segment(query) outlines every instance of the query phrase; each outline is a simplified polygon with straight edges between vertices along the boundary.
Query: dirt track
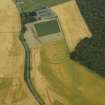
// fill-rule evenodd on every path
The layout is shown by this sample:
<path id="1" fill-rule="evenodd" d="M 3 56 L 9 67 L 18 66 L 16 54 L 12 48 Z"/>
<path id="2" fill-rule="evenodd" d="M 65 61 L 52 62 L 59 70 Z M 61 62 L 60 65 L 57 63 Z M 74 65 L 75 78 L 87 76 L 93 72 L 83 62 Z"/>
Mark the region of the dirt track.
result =
<path id="1" fill-rule="evenodd" d="M 68 46 L 70 50 L 71 51 L 72 51 L 80 40 L 86 37 L 90 37 L 91 35 L 91 33 L 88 28 L 83 18 L 80 13 L 80 11 L 77 5 L 75 0 L 74 0 L 67 2 L 63 4 L 58 5 L 54 7 L 52 7 L 52 11 L 53 9 L 57 14 L 60 20 L 65 36 L 66 40 L 67 40 Z"/>

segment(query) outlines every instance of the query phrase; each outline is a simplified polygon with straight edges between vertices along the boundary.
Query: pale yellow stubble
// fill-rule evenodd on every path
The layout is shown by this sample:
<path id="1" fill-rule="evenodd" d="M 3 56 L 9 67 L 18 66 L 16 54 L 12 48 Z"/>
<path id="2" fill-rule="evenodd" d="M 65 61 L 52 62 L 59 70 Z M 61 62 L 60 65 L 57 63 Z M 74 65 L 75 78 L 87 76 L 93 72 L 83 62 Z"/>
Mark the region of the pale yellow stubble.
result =
<path id="1" fill-rule="evenodd" d="M 81 14 L 77 4 L 75 0 L 73 0 L 68 2 L 52 7 L 52 10 L 56 12 L 60 20 L 62 27 L 62 28 L 64 32 L 65 37 L 68 44 L 68 46 L 71 52 L 72 51 L 73 51 L 76 46 L 79 42 L 81 40 L 85 38 L 86 37 L 91 37 L 91 33 L 88 27 Z"/>

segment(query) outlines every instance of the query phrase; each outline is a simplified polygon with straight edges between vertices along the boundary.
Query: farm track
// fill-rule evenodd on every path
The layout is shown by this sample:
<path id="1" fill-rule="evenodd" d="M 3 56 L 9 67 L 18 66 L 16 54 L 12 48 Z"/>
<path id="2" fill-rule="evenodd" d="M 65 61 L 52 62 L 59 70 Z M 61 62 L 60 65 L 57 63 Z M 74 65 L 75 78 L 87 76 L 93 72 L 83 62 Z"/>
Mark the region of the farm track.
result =
<path id="1" fill-rule="evenodd" d="M 39 94 L 33 84 L 31 78 L 31 73 L 30 58 L 31 58 L 30 55 L 30 49 L 28 44 L 25 39 L 25 35 L 24 37 L 25 33 L 24 35 L 25 31 L 23 28 L 24 26 L 22 19 L 21 18 L 21 22 L 22 28 L 20 29 L 22 29 L 20 33 L 19 38 L 21 42 L 22 46 L 23 44 L 25 54 L 24 57 L 24 80 L 27 85 L 27 86 L 30 91 L 30 92 L 33 96 L 39 105 L 46 105 L 44 101 Z"/>
<path id="2" fill-rule="evenodd" d="M 35 99 L 39 104 L 40 105 L 46 105 L 42 98 L 40 96 L 35 88 L 32 83 L 30 69 L 31 71 L 30 62 L 30 50 L 28 45 L 24 38 L 24 34 L 22 33 L 20 36 L 20 40 L 24 48 L 25 52 L 25 57 L 24 70 L 24 79 L 30 91 L 34 97 Z"/>

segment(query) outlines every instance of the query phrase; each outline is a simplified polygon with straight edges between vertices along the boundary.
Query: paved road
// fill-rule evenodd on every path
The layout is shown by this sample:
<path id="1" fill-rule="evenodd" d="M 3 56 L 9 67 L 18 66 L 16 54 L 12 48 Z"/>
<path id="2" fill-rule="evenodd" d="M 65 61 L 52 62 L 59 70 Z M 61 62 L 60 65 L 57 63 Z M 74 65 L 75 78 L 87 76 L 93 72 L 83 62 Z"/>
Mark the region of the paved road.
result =
<path id="1" fill-rule="evenodd" d="M 20 40 L 24 48 L 25 52 L 25 57 L 24 70 L 24 79 L 30 91 L 34 97 L 36 101 L 37 101 L 39 105 L 46 105 L 42 98 L 40 96 L 35 88 L 32 83 L 30 69 L 31 71 L 30 62 L 30 50 L 28 45 L 25 39 L 24 38 L 24 33 L 22 32 L 20 36 Z"/>

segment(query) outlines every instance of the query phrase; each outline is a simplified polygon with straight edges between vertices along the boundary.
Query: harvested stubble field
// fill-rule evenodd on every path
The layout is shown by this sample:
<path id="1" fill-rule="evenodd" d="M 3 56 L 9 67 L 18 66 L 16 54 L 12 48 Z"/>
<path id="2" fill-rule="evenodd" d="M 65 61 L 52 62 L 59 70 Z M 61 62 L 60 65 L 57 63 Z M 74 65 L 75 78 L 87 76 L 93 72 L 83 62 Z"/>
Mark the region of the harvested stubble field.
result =
<path id="1" fill-rule="evenodd" d="M 95 74 L 91 72 L 88 68 L 84 67 L 76 62 L 72 61 L 74 60 L 69 59 L 68 52 L 69 54 L 68 50 L 65 50 L 66 44 L 64 40 L 59 41 L 51 42 L 48 44 L 44 44 L 42 48 L 41 46 L 40 53 L 40 59 L 39 70 L 42 75 L 48 83 L 48 88 L 53 91 L 61 97 L 62 97 L 64 101 L 63 102 L 58 98 L 57 97 L 55 98 L 64 105 L 100 105 L 100 104 L 104 105 L 105 103 L 104 99 L 105 95 L 105 89 L 104 91 L 105 85 L 105 80 L 98 75 Z M 64 62 L 58 62 L 63 56 L 65 56 L 65 60 L 62 61 Z M 51 62 L 49 62 L 49 57 Z M 60 55 L 62 56 L 59 56 Z"/>
<path id="2" fill-rule="evenodd" d="M 105 103 L 104 99 L 105 95 L 105 82 L 104 78 L 101 77 L 95 73 L 91 72 L 91 70 L 86 67 L 81 65 L 69 58 L 69 53 L 67 49 L 64 47 L 67 47 L 65 41 L 63 40 L 59 41 L 58 41 L 47 43 L 49 44 L 44 44 L 40 49 L 40 55 L 39 53 L 40 59 L 40 63 L 38 69 L 39 70 L 41 74 L 47 82 L 49 84 L 47 88 L 48 88 L 53 91 L 57 93 L 56 94 L 63 98 L 64 101 L 63 102 L 56 97 L 57 100 L 59 100 L 59 102 L 58 103 L 66 105 L 104 105 Z M 91 38 L 92 36 L 92 34 L 87 25 L 86 22 L 82 16 L 80 11 L 75 0 L 72 0 L 72 1 L 52 7 L 52 11 L 53 9 L 57 14 L 60 20 L 64 33 L 66 40 L 68 44 L 69 48 L 70 51 L 74 51 L 75 48 L 79 42 L 83 39 L 87 37 Z M 64 62 L 58 62 L 62 60 Z M 51 97 L 55 97 L 56 96 L 49 96 Z M 64 58 L 63 60 L 61 59 Z"/>
<path id="3" fill-rule="evenodd" d="M 0 0 L 0 105 L 18 105 L 16 104 L 23 105 L 34 105 L 34 103 L 33 98 L 30 98 L 30 100 L 28 100 L 26 99 L 29 98 L 30 92 L 29 94 L 27 87 L 26 89 L 23 81 L 23 77 L 24 59 L 24 53 L 21 44 L 19 40 L 19 32 L 21 28 L 21 26 L 20 17 L 17 9 L 15 4 L 11 1 L 13 0 Z M 20 90 L 22 92 L 19 94 Z M 20 85 L 21 83 L 21 87 Z"/>
<path id="4" fill-rule="evenodd" d="M 34 62 L 32 62 L 33 67 L 32 68 L 33 72 L 32 77 L 36 77 L 35 79 L 35 85 L 40 91 L 41 92 L 47 93 L 46 90 L 47 89 L 50 91 L 49 94 L 45 96 L 45 101 L 51 104 L 52 105 L 105 105 L 105 99 L 104 101 L 105 93 L 105 80 L 98 75 L 93 73 L 87 68 L 70 59 L 69 56 L 69 52 L 67 48 L 67 46 L 64 40 L 60 40 L 62 41 L 56 41 L 45 44 L 37 51 L 33 54 L 31 58 L 32 58 Z M 0 60 L 1 58 L 0 65 L 0 95 L 2 94 L 4 95 L 0 97 L 0 104 L 2 105 L 7 102 L 7 105 L 30 105 L 28 104 L 33 105 L 35 104 L 33 99 L 27 88 L 26 88 L 24 84 L 23 87 L 19 87 L 22 86 L 20 82 L 22 78 L 23 74 L 23 55 L 24 53 L 17 36 L 15 36 L 15 33 L 0 33 L 0 44 L 1 48 L 0 53 Z M 69 48 L 69 50 L 72 51 L 80 40 L 86 37 L 91 37 L 91 33 L 88 28 L 82 16 L 81 15 L 76 3 L 74 0 L 71 1 L 51 8 L 58 14 Z M 0 3 L 0 7 L 1 13 L 0 15 L 5 18 L 0 18 L 0 24 L 2 24 L 0 28 L 0 30 L 5 32 L 10 31 L 14 31 L 18 32 L 20 30 L 20 26 L 19 21 L 16 21 L 19 19 L 17 11 L 14 5 L 13 4 L 10 0 L 1 0 Z M 24 98 L 24 95 L 28 96 L 26 97 L 21 102 L 20 97 Z M 23 96 L 21 96 L 22 94 L 17 94 L 16 92 L 20 93 L 19 92 L 20 89 L 23 94 Z M 50 97 L 51 101 L 48 102 L 48 95 Z M 35 76 L 36 71 L 37 70 L 38 71 L 37 76 Z M 13 16 L 10 19 L 9 16 Z M 15 12 L 11 12 L 15 10 L 16 10 Z M 36 50 L 38 49 L 32 49 L 34 50 L 32 51 Z M 14 23 L 13 21 L 15 21 L 15 25 Z M 36 59 L 35 61 L 35 57 L 36 55 Z M 15 101 L 19 100 L 19 102 Z M 6 76 L 6 78 L 3 77 Z M 12 88 L 10 87 L 13 86 Z M 8 92 L 9 89 L 9 94 Z M 24 92 L 25 89 L 25 94 Z M 46 94 L 41 94 L 44 95 Z M 14 99 L 16 100 L 11 100 Z M 11 103 L 14 102 L 16 103 Z"/>
<path id="5" fill-rule="evenodd" d="M 91 33 L 87 25 L 86 26 L 86 22 L 85 22 L 83 17 L 82 16 L 75 0 L 71 0 L 71 1 L 55 6 L 52 7 L 52 10 L 55 11 L 55 12 L 58 16 L 61 23 L 62 28 L 64 32 L 65 37 L 68 44 L 68 46 L 71 52 L 72 51 L 73 51 L 76 46 L 79 42 L 81 40 L 87 37 L 91 37 Z"/>

